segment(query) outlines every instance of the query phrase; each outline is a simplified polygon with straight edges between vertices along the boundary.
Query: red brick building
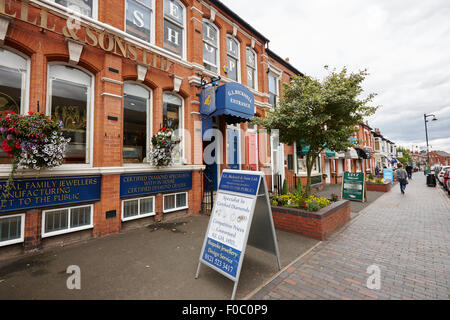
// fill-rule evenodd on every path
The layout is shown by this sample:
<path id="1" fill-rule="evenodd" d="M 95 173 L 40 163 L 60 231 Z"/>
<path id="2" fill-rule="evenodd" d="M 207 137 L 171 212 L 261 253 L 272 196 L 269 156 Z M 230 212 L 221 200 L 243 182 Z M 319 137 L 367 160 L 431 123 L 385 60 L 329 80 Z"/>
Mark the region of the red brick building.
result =
<path id="1" fill-rule="evenodd" d="M 431 151 L 429 152 L 430 164 L 431 166 L 438 165 L 442 166 L 446 166 L 450 165 L 450 153 L 448 153 L 444 151 Z"/>
<path id="2" fill-rule="evenodd" d="M 220 130 L 224 138 L 224 144 L 216 148 L 216 156 L 225 162 L 211 167 L 204 163 L 203 152 L 212 141 L 202 139 L 202 117 L 200 107 L 201 80 L 221 77 L 220 86 L 236 82 L 240 91 L 236 93 L 250 101 L 255 114 L 262 116 L 271 105 L 268 72 L 280 70 L 270 67 L 271 59 L 266 51 L 267 39 L 218 0 L 104 0 L 74 1 L 78 6 L 68 8 L 67 1 L 52 0 L 10 1 L 0 0 L 0 111 L 13 110 L 18 113 L 41 111 L 64 123 L 64 132 L 72 139 L 66 150 L 65 164 L 53 170 L 43 170 L 37 179 L 34 171 L 18 170 L 16 189 L 29 188 L 22 193 L 9 194 L 2 198 L 0 213 L 0 257 L 17 254 L 30 249 L 43 248 L 64 242 L 107 235 L 182 214 L 199 214 L 202 209 L 202 194 L 206 184 L 203 172 L 217 178 L 223 168 L 254 170 L 271 169 L 269 141 L 257 133 L 256 128 L 247 126 L 248 118 L 222 112 L 212 118 L 212 126 Z M 176 129 L 181 140 L 172 167 L 158 168 L 147 163 L 151 138 L 162 126 Z M 0 178 L 6 179 L 11 169 L 10 160 L 1 153 Z M 61 200 L 62 186 L 66 187 L 73 201 Z M 162 183 L 158 192 L 147 183 Z M 132 181 L 142 183 L 142 187 L 128 188 Z M 48 198 L 39 197 L 45 193 L 52 195 Z M 281 75 L 286 79 L 293 72 Z M 27 194 L 40 196 L 26 198 Z"/>

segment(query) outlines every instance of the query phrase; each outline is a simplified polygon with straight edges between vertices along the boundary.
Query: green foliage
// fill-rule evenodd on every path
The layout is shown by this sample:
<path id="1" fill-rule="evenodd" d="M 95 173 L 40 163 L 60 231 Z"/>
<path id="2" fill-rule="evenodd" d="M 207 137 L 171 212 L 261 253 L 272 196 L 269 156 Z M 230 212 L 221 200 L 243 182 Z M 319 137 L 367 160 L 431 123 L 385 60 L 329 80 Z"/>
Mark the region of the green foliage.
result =
<path id="1" fill-rule="evenodd" d="M 373 174 L 371 174 L 373 173 L 369 174 L 368 178 L 369 180 L 373 180 L 374 178 Z"/>
<path id="2" fill-rule="evenodd" d="M 281 206 L 289 208 L 297 208 L 304 209 L 310 211 L 316 211 L 329 205 L 331 202 L 330 200 L 322 197 L 317 197 L 313 195 L 307 196 L 302 193 L 288 193 L 284 195 L 272 197 L 270 201 L 272 206 Z"/>
<path id="3" fill-rule="evenodd" d="M 397 158 L 397 160 L 401 162 L 405 168 L 408 164 L 408 163 L 413 161 L 413 160 L 410 154 L 407 149 L 406 149 L 402 147 L 398 147 L 397 150 L 397 152 L 402 152 L 402 157 Z"/>
<path id="4" fill-rule="evenodd" d="M 345 67 L 340 72 L 330 71 L 328 76 L 322 82 L 309 76 L 296 76 L 288 83 L 283 83 L 283 94 L 278 107 L 268 113 L 265 118 L 254 118 L 253 123 L 260 125 L 269 131 L 274 130 L 279 130 L 279 139 L 281 143 L 292 145 L 296 142 L 299 149 L 310 145 L 309 152 L 305 155 L 308 180 L 306 190 L 309 195 L 311 191 L 310 177 L 313 165 L 318 155 L 325 147 L 337 152 L 344 151 L 354 144 L 347 139 L 352 135 L 354 126 L 359 124 L 364 118 L 375 113 L 377 107 L 367 106 L 376 94 L 369 94 L 365 97 L 360 97 L 363 93 L 362 83 L 368 74 L 366 70 L 355 73 L 349 73 Z"/>
<path id="5" fill-rule="evenodd" d="M 281 194 L 284 195 L 288 194 L 289 193 L 288 184 L 286 179 L 284 179 L 283 183 L 282 190 Z"/>

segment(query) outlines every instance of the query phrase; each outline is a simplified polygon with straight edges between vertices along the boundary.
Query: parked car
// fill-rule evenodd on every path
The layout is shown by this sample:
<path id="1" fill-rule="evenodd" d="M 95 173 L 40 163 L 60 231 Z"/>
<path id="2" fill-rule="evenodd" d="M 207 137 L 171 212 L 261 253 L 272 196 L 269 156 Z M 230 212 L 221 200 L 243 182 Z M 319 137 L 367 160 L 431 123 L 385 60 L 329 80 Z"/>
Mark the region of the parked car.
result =
<path id="1" fill-rule="evenodd" d="M 447 185 L 446 183 L 448 193 L 450 196 L 450 178 L 448 179 L 447 180 Z"/>
<path id="2" fill-rule="evenodd" d="M 450 178 L 450 169 L 447 169 L 444 175 L 443 179 L 443 183 L 444 189 L 449 190 L 448 187 L 448 182 Z"/>
<path id="3" fill-rule="evenodd" d="M 438 177 L 437 177 L 440 183 L 443 184 L 443 177 L 445 173 L 448 170 L 446 169 L 450 169 L 450 166 L 444 166 L 442 167 L 441 167 L 439 172 Z"/>

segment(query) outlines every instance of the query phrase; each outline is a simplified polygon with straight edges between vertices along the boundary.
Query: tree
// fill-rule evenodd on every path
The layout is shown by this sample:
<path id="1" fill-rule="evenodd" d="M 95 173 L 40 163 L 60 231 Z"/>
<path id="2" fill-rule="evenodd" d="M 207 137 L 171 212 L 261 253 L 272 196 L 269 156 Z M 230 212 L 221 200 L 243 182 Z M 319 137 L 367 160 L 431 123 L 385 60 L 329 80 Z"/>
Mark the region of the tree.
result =
<path id="1" fill-rule="evenodd" d="M 402 147 L 398 147 L 397 150 L 397 152 L 401 152 L 402 153 L 402 157 L 397 158 L 398 161 L 402 163 L 405 168 L 410 162 L 413 162 L 413 160 L 408 150 Z"/>
<path id="2" fill-rule="evenodd" d="M 311 172 L 314 164 L 320 153 L 326 148 L 339 152 L 344 151 L 354 144 L 347 139 L 352 135 L 354 126 L 359 124 L 365 117 L 374 114 L 378 107 L 367 106 L 376 95 L 371 93 L 364 98 L 359 97 L 363 92 L 362 83 L 368 74 L 365 69 L 356 73 L 349 73 L 344 67 L 340 72 L 330 71 L 328 75 L 322 82 L 309 76 L 301 76 L 293 77 L 289 83 L 283 83 L 283 94 L 278 107 L 271 111 L 263 118 L 255 118 L 253 122 L 262 126 L 270 132 L 278 130 L 279 142 L 291 145 L 297 143 L 298 148 L 310 147 L 306 155 L 307 181 L 306 189 L 307 195 L 311 194 Z"/>

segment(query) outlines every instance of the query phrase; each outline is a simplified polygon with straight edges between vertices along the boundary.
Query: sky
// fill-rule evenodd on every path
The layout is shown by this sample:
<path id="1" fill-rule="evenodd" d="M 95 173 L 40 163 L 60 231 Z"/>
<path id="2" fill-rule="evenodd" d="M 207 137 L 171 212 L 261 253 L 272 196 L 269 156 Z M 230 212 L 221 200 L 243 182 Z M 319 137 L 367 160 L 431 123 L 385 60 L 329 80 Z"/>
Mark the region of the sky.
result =
<path id="1" fill-rule="evenodd" d="M 442 0 L 280 0 L 276 1 L 262 0 L 222 0 L 223 3 L 270 40 L 269 48 L 283 58 L 289 57 L 291 64 L 303 73 L 321 80 L 328 73 L 323 67 L 327 65 L 338 70 L 345 66 L 349 71 L 368 70 L 369 74 L 364 83 L 365 92 L 377 94 L 371 105 L 380 106 L 375 115 L 367 119 L 371 128 L 379 128 L 384 136 L 398 145 L 411 149 L 417 150 L 426 148 L 424 114 L 434 114 L 438 120 L 427 122 L 430 150 L 443 150 L 450 153 L 450 0 Z"/>

